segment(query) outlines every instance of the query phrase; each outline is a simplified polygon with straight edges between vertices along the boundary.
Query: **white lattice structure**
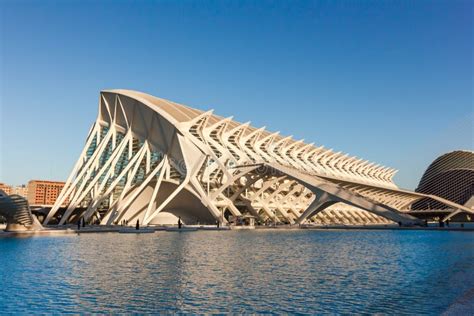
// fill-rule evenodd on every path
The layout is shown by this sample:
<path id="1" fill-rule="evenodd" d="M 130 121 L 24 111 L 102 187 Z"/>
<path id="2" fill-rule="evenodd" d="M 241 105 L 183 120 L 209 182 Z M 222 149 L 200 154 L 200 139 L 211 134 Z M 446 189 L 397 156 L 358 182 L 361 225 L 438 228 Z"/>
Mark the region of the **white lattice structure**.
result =
<path id="1" fill-rule="evenodd" d="M 124 90 L 101 91 L 99 103 L 99 114 L 89 133 L 85 146 L 55 205 L 45 220 L 46 224 L 54 218 L 61 224 L 76 221 L 80 218 L 106 225 L 139 220 L 143 225 L 176 223 L 176 217 L 180 215 L 185 223 L 225 223 L 228 215 L 239 216 L 247 212 L 263 222 L 286 223 L 302 223 L 308 220 L 324 224 L 338 223 L 357 224 L 380 223 L 392 221 L 408 224 L 416 222 L 415 218 L 403 213 L 415 201 L 427 195 L 398 189 L 392 180 L 395 170 L 319 146 L 254 127 L 247 123 L 241 124 L 232 119 L 215 116 L 212 110 L 205 112 L 139 92 Z M 70 202 L 66 209 L 60 211 L 60 206 L 68 197 Z"/>
<path id="2" fill-rule="evenodd" d="M 8 231 L 18 231 L 39 230 L 43 229 L 42 225 L 38 220 L 31 212 L 28 202 L 25 198 L 21 196 L 16 194 L 8 195 L 2 190 L 0 190 L 0 216 L 4 217 L 7 223 L 5 230 Z"/>
<path id="3" fill-rule="evenodd" d="M 474 210 L 474 151 L 466 150 L 456 150 L 442 155 L 435 159 L 426 170 L 421 179 L 416 191 L 422 193 L 435 195 L 462 205 Z M 443 204 L 437 201 L 432 201 L 431 199 L 423 198 L 413 204 L 412 210 L 444 210 L 448 209 L 452 210 L 451 206 Z M 462 210 L 457 210 L 447 215 L 444 219 L 445 221 L 462 212 Z"/>

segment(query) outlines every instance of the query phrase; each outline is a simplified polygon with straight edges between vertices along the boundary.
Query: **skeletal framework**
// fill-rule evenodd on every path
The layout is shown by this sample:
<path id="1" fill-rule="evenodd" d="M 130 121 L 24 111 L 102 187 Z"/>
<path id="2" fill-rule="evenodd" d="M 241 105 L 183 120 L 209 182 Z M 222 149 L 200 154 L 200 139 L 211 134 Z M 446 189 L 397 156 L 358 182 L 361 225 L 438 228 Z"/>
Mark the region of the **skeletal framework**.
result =
<path id="1" fill-rule="evenodd" d="M 391 221 L 413 224 L 418 220 L 406 213 L 412 203 L 422 198 L 431 198 L 457 209 L 472 212 L 470 209 L 438 197 L 399 189 L 391 180 L 396 170 L 337 152 L 287 137 L 232 120 L 214 115 L 212 110 L 205 112 L 139 92 L 124 90 L 101 91 L 98 118 L 91 128 L 84 148 L 53 208 L 45 220 L 45 225 L 54 219 L 61 224 L 82 220 L 108 225 L 139 221 L 143 224 L 175 224 L 179 215 L 186 224 L 226 222 L 230 216 L 253 215 L 261 222 L 280 223 L 302 223 L 306 222 L 359 224 Z M 64 211 L 60 207 L 68 197 L 70 202 Z"/>
<path id="2" fill-rule="evenodd" d="M 19 195 L 15 194 L 11 195 L 7 195 L 4 191 L 0 190 L 0 216 L 4 217 L 7 223 L 6 231 L 42 230 L 42 225 L 35 216 L 33 216 L 29 207 L 28 202 L 25 198 Z"/>
<path id="3" fill-rule="evenodd" d="M 432 194 L 441 197 L 470 208 L 474 208 L 474 152 L 467 150 L 457 150 L 442 155 L 433 161 L 426 170 L 421 179 L 416 191 L 427 194 Z M 425 210 L 433 209 L 437 210 L 450 208 L 449 207 L 437 201 L 433 201 L 428 198 L 423 198 L 413 204 L 412 209 L 417 210 Z M 463 210 L 456 210 L 443 219 L 447 220 L 462 212 Z"/>

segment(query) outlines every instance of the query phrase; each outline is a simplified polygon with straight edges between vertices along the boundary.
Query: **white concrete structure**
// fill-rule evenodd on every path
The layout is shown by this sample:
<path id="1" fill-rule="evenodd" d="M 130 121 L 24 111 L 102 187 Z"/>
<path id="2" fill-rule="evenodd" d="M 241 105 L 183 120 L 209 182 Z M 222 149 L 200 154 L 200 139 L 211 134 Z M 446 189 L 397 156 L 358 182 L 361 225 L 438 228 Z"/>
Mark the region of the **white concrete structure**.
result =
<path id="1" fill-rule="evenodd" d="M 85 146 L 55 205 L 45 220 L 46 225 L 54 218 L 61 224 L 76 221 L 80 218 L 103 224 L 118 224 L 126 221 L 132 226 L 138 219 L 141 224 L 175 224 L 179 215 L 186 224 L 225 222 L 228 214 L 236 216 L 248 213 L 263 221 L 275 223 L 302 223 L 309 220 L 323 223 L 344 222 L 348 224 L 376 223 L 390 221 L 412 224 L 416 219 L 404 213 L 412 203 L 426 195 L 399 189 L 392 181 L 395 170 L 298 140 L 259 128 L 214 115 L 212 110 L 205 112 L 139 92 L 124 90 L 101 91 L 99 103 L 99 114 L 89 133 Z M 61 216 L 60 206 L 68 197 L 70 202 Z"/>
<path id="2" fill-rule="evenodd" d="M 27 201 L 26 198 L 16 194 L 8 195 L 2 190 L 0 190 L 0 216 L 3 216 L 7 222 L 6 231 L 14 232 L 15 231 L 26 231 L 39 230 L 43 229 L 41 224 L 36 217 L 32 214 Z"/>

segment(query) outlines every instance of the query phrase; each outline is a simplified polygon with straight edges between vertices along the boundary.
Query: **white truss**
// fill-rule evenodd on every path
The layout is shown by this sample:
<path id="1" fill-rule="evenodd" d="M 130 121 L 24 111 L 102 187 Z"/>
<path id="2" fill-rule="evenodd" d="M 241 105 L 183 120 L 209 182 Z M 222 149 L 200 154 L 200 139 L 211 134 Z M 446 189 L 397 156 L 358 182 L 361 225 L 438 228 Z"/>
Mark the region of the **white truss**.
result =
<path id="1" fill-rule="evenodd" d="M 227 213 L 236 216 L 249 212 L 263 222 L 301 223 L 308 220 L 321 223 L 367 224 L 394 221 L 413 223 L 416 219 L 403 213 L 412 203 L 426 195 L 398 189 L 392 180 L 396 170 L 368 162 L 361 159 L 313 145 L 258 128 L 214 115 L 212 111 L 204 112 L 138 92 L 123 90 L 101 91 L 98 117 L 92 127 L 83 150 L 54 206 L 45 221 L 46 225 L 55 218 L 61 225 L 83 218 L 89 222 L 98 222 L 104 225 L 131 223 L 138 220 L 145 225 L 172 222 L 180 215 L 185 223 L 226 221 Z M 69 197 L 69 203 L 64 211 L 59 208 Z"/>

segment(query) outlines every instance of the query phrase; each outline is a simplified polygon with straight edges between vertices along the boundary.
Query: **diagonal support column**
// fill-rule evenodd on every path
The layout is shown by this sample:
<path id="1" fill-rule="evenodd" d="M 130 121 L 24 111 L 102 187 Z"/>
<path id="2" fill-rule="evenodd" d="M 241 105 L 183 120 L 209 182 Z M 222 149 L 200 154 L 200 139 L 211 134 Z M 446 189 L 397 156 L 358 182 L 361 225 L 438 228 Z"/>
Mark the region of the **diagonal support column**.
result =
<path id="1" fill-rule="evenodd" d="M 153 193 L 148 205 L 147 209 L 143 218 L 143 222 L 147 222 L 149 217 L 148 216 L 152 209 L 154 204 L 163 179 L 165 173 L 169 167 L 169 165 L 167 161 L 167 156 L 165 155 L 163 162 L 164 164 L 157 180 L 154 189 Z"/>
<path id="2" fill-rule="evenodd" d="M 297 218 L 296 224 L 301 224 L 307 219 L 315 215 L 326 208 L 338 202 L 332 199 L 330 195 L 325 192 L 321 192 L 323 193 L 319 194 L 303 213 L 298 219 Z"/>
<path id="3" fill-rule="evenodd" d="M 59 223 L 59 225 L 63 225 L 75 208 L 78 195 L 81 194 L 83 189 L 91 175 L 92 171 L 106 148 L 109 141 L 115 132 L 114 128 L 110 128 L 103 140 L 101 140 L 100 144 L 97 149 L 81 170 L 78 176 L 69 188 L 65 195 L 65 196 L 69 196 L 70 192 L 75 189 L 78 182 L 81 178 L 83 180 L 76 192 Z"/>
<path id="4" fill-rule="evenodd" d="M 107 224 L 111 225 L 114 221 L 118 222 L 124 214 L 129 206 L 139 195 L 147 186 L 148 184 L 156 175 L 163 167 L 167 161 L 164 158 L 150 174 L 147 177 L 140 185 L 140 186 L 133 191 L 130 196 L 127 196 L 118 207 L 115 213 L 116 215 L 109 218 Z"/>
<path id="5" fill-rule="evenodd" d="M 442 221 L 445 222 L 456 215 L 460 213 L 461 213 L 465 212 L 469 214 L 471 214 L 471 213 L 467 212 L 466 211 L 459 208 L 458 209 L 446 216 Z M 471 208 L 471 210 L 474 206 L 474 196 L 472 196 L 464 205 L 464 207 Z M 473 215 L 474 213 L 474 209 L 472 213 Z"/>
<path id="6" fill-rule="evenodd" d="M 128 137 L 125 137 L 115 148 L 107 161 L 101 166 L 97 166 L 97 168 L 100 168 L 93 178 L 92 177 L 90 182 L 85 189 L 81 190 L 81 194 L 72 201 L 64 217 L 64 220 L 68 220 L 66 214 L 68 214 L 69 208 L 74 209 L 76 205 L 82 201 L 85 197 L 93 188 L 97 181 L 99 181 L 102 176 L 109 166 L 115 164 L 124 150 L 128 140 Z M 108 177 L 104 177 L 104 181 L 106 181 Z"/>
<path id="7" fill-rule="evenodd" d="M 135 164 L 140 157 L 146 146 L 142 146 L 140 150 L 134 155 L 127 165 L 115 179 L 109 186 L 106 191 L 106 192 L 96 199 L 90 205 L 83 218 L 87 221 L 104 199 L 108 197 L 116 187 L 122 179 Z"/>
<path id="8" fill-rule="evenodd" d="M 86 163 L 85 159 L 87 151 L 90 147 L 93 141 L 100 129 L 100 125 L 96 122 L 95 122 L 90 132 L 85 145 L 81 153 L 79 158 L 76 163 L 65 184 L 56 201 L 55 204 L 48 214 L 44 222 L 45 226 L 49 222 L 52 217 L 56 214 L 58 210 L 70 193 L 69 188 L 71 186 L 75 176 L 78 170 Z"/>
<path id="9" fill-rule="evenodd" d="M 188 185 L 191 179 L 195 177 L 195 175 L 199 169 L 197 166 L 195 170 L 188 170 L 184 179 L 182 183 L 180 183 L 176 189 L 163 201 L 161 205 L 156 208 L 147 219 L 143 221 L 143 225 L 148 225 L 151 220 L 169 204 L 183 189 L 186 185 Z M 202 163 L 204 159 L 196 164 L 198 166 L 202 165 Z"/>

